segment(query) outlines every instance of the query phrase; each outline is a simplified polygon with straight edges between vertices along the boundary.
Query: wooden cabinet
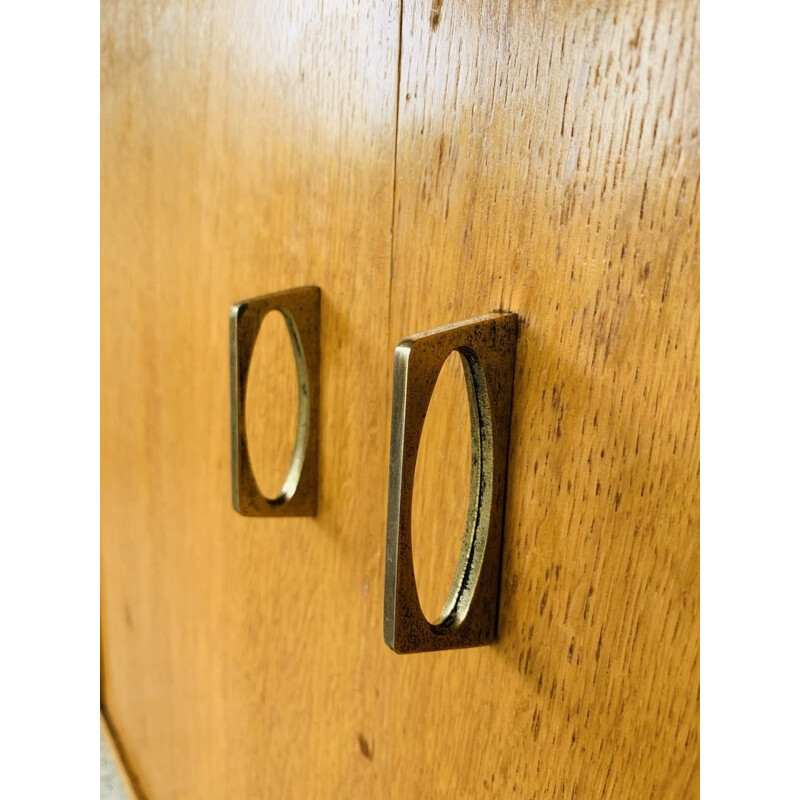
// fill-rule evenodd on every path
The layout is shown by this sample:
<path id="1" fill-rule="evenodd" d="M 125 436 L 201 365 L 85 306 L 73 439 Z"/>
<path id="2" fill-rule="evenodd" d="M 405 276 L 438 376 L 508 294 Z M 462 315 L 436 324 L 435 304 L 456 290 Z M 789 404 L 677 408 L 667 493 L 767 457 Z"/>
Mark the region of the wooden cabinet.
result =
<path id="1" fill-rule="evenodd" d="M 699 116 L 697 2 L 450 3 L 433 0 L 342 2 L 104 2 L 102 6 L 102 373 L 102 694 L 104 707 L 143 795 L 150 798 L 495 797 L 556 798 L 687 798 L 699 795 Z M 405 335 L 500 308 L 520 315 L 508 482 L 499 641 L 480 649 L 397 656 L 382 641 L 382 603 L 393 347 Z M 243 519 L 230 506 L 227 309 L 235 300 L 304 284 L 322 288 L 320 492 L 317 518 Z M 446 369 L 426 426 L 415 491 L 420 526 L 419 575 L 424 604 L 445 596 L 461 535 L 468 415 L 454 371 Z M 259 384 L 261 447 L 285 453 L 293 433 L 275 393 L 291 381 L 294 365 L 262 343 L 270 378 Z"/>

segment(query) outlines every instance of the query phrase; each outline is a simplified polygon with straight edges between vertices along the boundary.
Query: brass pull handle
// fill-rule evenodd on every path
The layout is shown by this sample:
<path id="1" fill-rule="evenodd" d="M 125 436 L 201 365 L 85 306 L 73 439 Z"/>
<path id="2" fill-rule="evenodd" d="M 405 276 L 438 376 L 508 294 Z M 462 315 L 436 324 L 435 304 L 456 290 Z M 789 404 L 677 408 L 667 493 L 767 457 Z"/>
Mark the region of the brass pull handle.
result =
<path id="1" fill-rule="evenodd" d="M 244 516 L 315 516 L 317 509 L 318 477 L 320 335 L 321 292 L 317 286 L 306 286 L 250 299 L 231 306 L 230 318 L 232 493 L 234 509 Z M 293 348 L 298 380 L 298 414 L 295 444 L 291 461 L 280 495 L 276 498 L 268 498 L 262 494 L 256 482 L 248 449 L 245 419 L 245 398 L 249 368 L 258 334 L 265 316 L 272 310 L 280 311 L 286 322 Z"/>
<path id="2" fill-rule="evenodd" d="M 395 349 L 384 606 L 384 637 L 387 645 L 399 654 L 483 645 L 496 639 L 501 563 L 508 446 L 518 323 L 516 313 L 494 313 L 411 336 L 399 343 Z M 427 408 L 441 367 L 453 350 L 462 354 L 469 398 L 473 452 L 469 510 L 458 564 L 448 599 L 439 620 L 432 624 L 426 619 L 420 605 L 415 582 L 412 549 L 411 515 L 415 464 Z"/>

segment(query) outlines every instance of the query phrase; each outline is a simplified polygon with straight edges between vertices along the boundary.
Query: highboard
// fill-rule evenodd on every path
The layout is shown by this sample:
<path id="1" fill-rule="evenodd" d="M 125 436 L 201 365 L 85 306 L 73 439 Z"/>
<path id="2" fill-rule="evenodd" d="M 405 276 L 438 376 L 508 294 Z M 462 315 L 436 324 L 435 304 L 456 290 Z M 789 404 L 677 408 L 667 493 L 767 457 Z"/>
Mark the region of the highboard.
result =
<path id="1" fill-rule="evenodd" d="M 138 791 L 146 798 L 676 798 L 699 797 L 699 49 L 697 0 L 597 3 L 422 0 L 260 3 L 246 0 L 103 0 L 101 69 L 101 629 L 103 708 Z M 384 644 L 382 615 L 394 347 L 405 336 L 501 309 L 519 316 L 510 437 L 497 643 L 466 649 L 397 656 Z M 237 515 L 231 503 L 228 311 L 239 300 L 306 284 L 321 288 L 319 493 L 317 517 L 254 518 Z M 441 373 L 425 424 L 414 483 L 414 564 L 422 607 L 431 618 L 442 605 L 458 558 L 469 483 L 469 413 L 459 361 L 452 356 Z M 280 485 L 294 439 L 297 392 L 289 339 L 272 315 L 256 346 L 247 398 L 250 443 L 259 482 Z"/>

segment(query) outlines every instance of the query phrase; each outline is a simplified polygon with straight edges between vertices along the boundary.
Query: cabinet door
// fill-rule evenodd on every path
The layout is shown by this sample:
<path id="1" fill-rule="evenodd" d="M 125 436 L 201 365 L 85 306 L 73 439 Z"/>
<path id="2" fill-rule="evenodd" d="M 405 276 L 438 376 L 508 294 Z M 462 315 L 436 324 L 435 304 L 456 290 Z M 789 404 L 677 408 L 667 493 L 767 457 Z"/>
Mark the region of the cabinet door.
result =
<path id="1" fill-rule="evenodd" d="M 380 601 L 388 435 L 389 282 L 399 18 L 394 4 L 380 0 L 334 4 L 140 1 L 102 4 L 102 606 L 103 702 L 132 770 L 149 798 L 341 797 L 366 774 L 358 733 L 364 728 L 364 695 L 377 678 L 360 673 L 363 648 L 381 649 Z M 322 287 L 321 445 L 319 514 L 316 518 L 258 519 L 241 517 L 232 510 L 230 480 L 228 310 L 235 301 L 307 283 Z M 261 435 L 283 454 L 291 434 L 284 395 L 259 398 Z M 273 383 L 291 385 L 294 363 L 265 340 L 259 357 Z"/>
<path id="2" fill-rule="evenodd" d="M 210 0 L 194 3 L 104 0 L 102 11 L 101 525 L 103 704 L 142 795 L 150 798 L 373 797 L 685 798 L 699 795 L 699 494 L 698 55 L 696 2 L 447 3 L 436 0 L 259 3 Z M 383 644 L 382 611 L 393 347 L 408 334 L 498 309 L 515 310 L 521 319 L 513 405 L 498 643 L 476 649 L 398 656 Z M 227 307 L 247 297 L 310 283 L 322 287 L 320 500 L 317 518 L 243 519 L 230 507 Z M 449 588 L 464 521 L 469 415 L 456 369 L 446 367 L 426 422 L 415 487 L 415 560 L 424 607 L 432 610 Z M 294 366 L 275 338 L 259 342 L 262 380 L 253 385 L 260 469 L 276 474 L 292 434 L 281 388 L 291 387 Z"/>
<path id="3" fill-rule="evenodd" d="M 389 746 L 409 796 L 475 796 L 555 798 L 687 798 L 699 795 L 699 188 L 697 4 L 693 3 L 435 3 L 405 0 L 403 18 L 390 337 L 501 308 L 521 315 L 512 419 L 499 642 L 495 647 L 403 659 L 388 690 L 403 697 L 403 737 L 382 728 L 376 748 Z M 437 524 L 425 527 L 426 589 L 434 595 L 433 574 L 441 575 L 440 595 L 453 571 L 452 538 L 461 514 L 438 500 L 435 475 L 454 428 L 467 429 L 466 405 L 460 418 L 441 418 L 419 463 L 415 502 L 437 509 Z M 426 700 L 415 704 L 410 686 Z"/>

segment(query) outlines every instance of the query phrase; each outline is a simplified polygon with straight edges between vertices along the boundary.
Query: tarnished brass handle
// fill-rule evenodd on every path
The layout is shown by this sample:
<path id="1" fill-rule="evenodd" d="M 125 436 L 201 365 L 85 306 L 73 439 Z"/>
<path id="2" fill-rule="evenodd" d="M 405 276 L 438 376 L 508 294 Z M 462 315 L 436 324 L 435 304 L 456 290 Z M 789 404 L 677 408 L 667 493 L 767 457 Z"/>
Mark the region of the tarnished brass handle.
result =
<path id="1" fill-rule="evenodd" d="M 318 287 L 308 286 L 250 299 L 231 306 L 230 318 L 232 492 L 234 509 L 244 516 L 314 516 L 317 510 L 318 476 L 320 336 L 320 291 Z M 256 482 L 248 449 L 245 419 L 245 399 L 248 375 L 254 348 L 262 322 L 269 311 L 280 311 L 287 324 L 295 359 L 298 383 L 298 415 L 294 451 L 281 493 L 277 498 L 268 498 L 262 494 Z"/>
<path id="2" fill-rule="evenodd" d="M 467 647 L 489 643 L 496 638 L 502 550 L 507 459 L 518 323 L 516 313 L 494 313 L 411 336 L 399 343 L 395 349 L 384 606 L 384 639 L 397 654 Z M 433 624 L 424 617 L 418 597 L 413 565 L 411 519 L 415 465 L 427 409 L 442 365 L 453 350 L 462 355 L 470 408 L 473 454 L 469 508 L 459 561 L 447 601 L 439 619 Z"/>

